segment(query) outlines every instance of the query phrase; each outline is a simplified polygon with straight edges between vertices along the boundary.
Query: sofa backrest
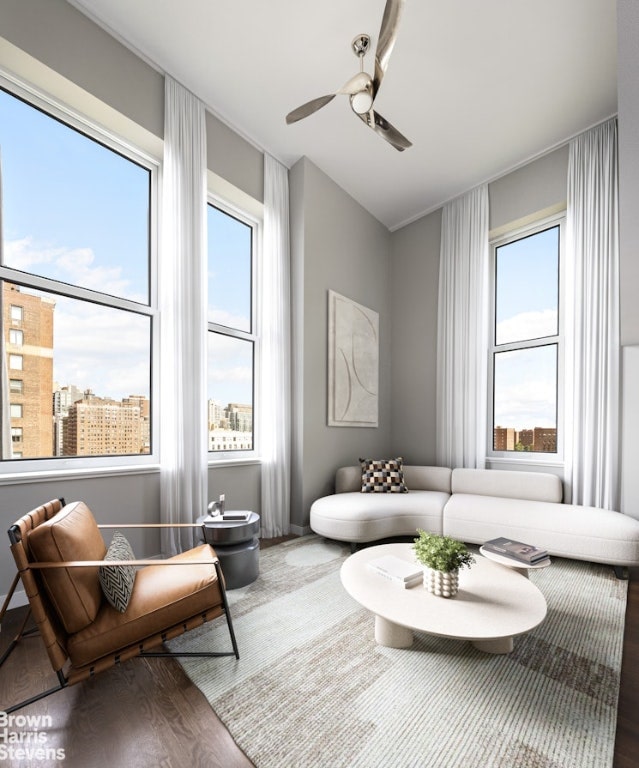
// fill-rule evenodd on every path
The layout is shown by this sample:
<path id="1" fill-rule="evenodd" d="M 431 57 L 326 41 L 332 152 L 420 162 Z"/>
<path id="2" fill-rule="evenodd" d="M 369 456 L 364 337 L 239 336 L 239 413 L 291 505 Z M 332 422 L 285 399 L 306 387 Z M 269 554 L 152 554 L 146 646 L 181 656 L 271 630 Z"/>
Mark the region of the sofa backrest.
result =
<path id="1" fill-rule="evenodd" d="M 452 490 L 453 494 L 459 493 L 522 499 L 536 501 L 555 502 L 560 503 L 563 498 L 563 490 L 561 480 L 555 474 L 520 471 L 457 468 L 452 471 Z"/>
<path id="2" fill-rule="evenodd" d="M 451 494 L 451 469 L 444 467 L 416 466 L 404 466 L 403 469 L 405 482 L 408 490 L 427 490 L 436 491 Z M 360 465 L 339 468 L 336 473 L 335 486 L 336 493 L 352 492 L 361 491 L 362 470 Z"/>

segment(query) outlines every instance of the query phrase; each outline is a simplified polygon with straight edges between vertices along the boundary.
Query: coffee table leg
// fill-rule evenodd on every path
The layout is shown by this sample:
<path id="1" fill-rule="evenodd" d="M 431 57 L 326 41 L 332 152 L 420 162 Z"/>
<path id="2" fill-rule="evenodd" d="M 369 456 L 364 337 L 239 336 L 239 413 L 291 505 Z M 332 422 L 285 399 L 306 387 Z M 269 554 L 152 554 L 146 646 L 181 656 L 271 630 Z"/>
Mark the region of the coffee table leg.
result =
<path id="1" fill-rule="evenodd" d="M 396 624 L 376 614 L 375 619 L 375 639 L 378 644 L 386 647 L 397 648 L 407 648 L 412 646 L 413 642 L 413 634 L 411 629 Z"/>
<path id="2" fill-rule="evenodd" d="M 483 652 L 497 654 L 504 654 L 512 652 L 514 646 L 513 637 L 504 637 L 487 640 L 472 641 L 474 646 Z"/>

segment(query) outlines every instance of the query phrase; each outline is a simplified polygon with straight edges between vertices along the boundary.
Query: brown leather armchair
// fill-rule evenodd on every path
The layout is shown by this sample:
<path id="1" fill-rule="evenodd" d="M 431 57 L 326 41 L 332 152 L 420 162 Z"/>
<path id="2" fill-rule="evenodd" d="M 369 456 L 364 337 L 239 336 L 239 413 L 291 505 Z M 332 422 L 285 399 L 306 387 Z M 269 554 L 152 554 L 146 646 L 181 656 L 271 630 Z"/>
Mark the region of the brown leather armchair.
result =
<path id="1" fill-rule="evenodd" d="M 89 508 L 82 501 L 65 504 L 64 499 L 55 499 L 22 516 L 9 530 L 11 549 L 18 571 L 0 615 L 0 622 L 20 577 L 29 600 L 30 609 L 17 635 L 0 659 L 0 665 L 5 661 L 19 640 L 31 632 L 38 631 L 43 640 L 52 666 L 58 677 L 58 685 L 3 710 L 9 713 L 126 660 L 138 656 L 239 656 L 220 565 L 214 550 L 205 544 L 165 560 L 104 560 L 107 548 L 99 528 L 162 527 L 151 525 L 136 526 L 131 524 L 98 526 Z M 152 651 L 166 641 L 225 614 L 233 651 L 172 652 L 166 650 Z M 127 607 L 122 613 L 106 600 L 100 584 L 99 569 L 136 566 L 135 578 Z M 31 613 L 35 621 L 35 629 L 25 630 Z"/>

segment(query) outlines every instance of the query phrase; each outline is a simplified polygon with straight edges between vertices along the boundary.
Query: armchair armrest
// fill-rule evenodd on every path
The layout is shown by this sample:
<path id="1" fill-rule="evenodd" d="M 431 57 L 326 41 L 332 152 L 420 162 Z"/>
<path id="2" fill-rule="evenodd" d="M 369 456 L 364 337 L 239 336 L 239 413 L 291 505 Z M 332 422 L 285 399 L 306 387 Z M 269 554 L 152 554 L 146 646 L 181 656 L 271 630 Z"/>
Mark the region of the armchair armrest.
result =
<path id="1" fill-rule="evenodd" d="M 46 569 L 74 567 L 118 567 L 124 565 L 140 566 L 155 565 L 153 566 L 162 565 L 176 566 L 191 565 L 214 565 L 220 561 L 216 557 L 207 561 L 184 560 L 159 559 L 113 560 L 93 560 L 46 562 L 37 562 L 29 563 L 28 569 Z"/>
<path id="2" fill-rule="evenodd" d="M 98 524 L 98 528 L 102 529 L 121 528 L 202 528 L 202 524 L 194 523 L 121 523 L 117 524 Z"/>

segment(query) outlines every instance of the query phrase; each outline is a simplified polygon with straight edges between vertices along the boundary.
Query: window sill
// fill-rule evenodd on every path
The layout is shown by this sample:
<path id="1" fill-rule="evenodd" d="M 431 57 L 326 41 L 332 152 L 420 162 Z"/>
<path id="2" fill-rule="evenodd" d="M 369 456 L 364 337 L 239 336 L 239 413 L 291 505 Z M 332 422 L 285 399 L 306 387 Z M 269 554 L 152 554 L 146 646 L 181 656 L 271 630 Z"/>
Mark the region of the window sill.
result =
<path id="1" fill-rule="evenodd" d="M 514 457 L 494 456 L 487 456 L 485 462 L 488 469 L 492 465 L 498 467 L 501 465 L 514 465 L 524 467 L 545 467 L 555 469 L 564 469 L 564 461 L 560 459 L 544 458 L 529 458 L 531 457 L 521 458 L 519 455 Z"/>
<path id="2" fill-rule="evenodd" d="M 263 460 L 259 457 L 241 458 L 243 457 L 223 457 L 225 458 L 211 459 L 208 462 L 208 470 L 220 467 L 252 465 L 261 465 Z"/>
<path id="3" fill-rule="evenodd" d="M 81 468 L 19 472 L 0 474 L 0 485 L 12 485 L 42 482 L 49 482 L 53 480 L 84 479 L 113 476 L 136 475 L 159 473 L 161 467 L 157 464 L 148 464 L 146 465 L 135 465 L 108 467 Z"/>
<path id="4" fill-rule="evenodd" d="M 82 479 L 150 474 L 157 474 L 162 470 L 159 464 L 121 466 L 63 469 L 52 469 L 37 471 L 14 472 L 0 473 L 0 486 L 27 484 L 42 482 L 49 482 L 57 480 Z M 226 467 L 258 465 L 262 465 L 262 459 L 258 457 L 250 458 L 238 458 L 219 459 L 208 462 L 208 470 Z"/>

